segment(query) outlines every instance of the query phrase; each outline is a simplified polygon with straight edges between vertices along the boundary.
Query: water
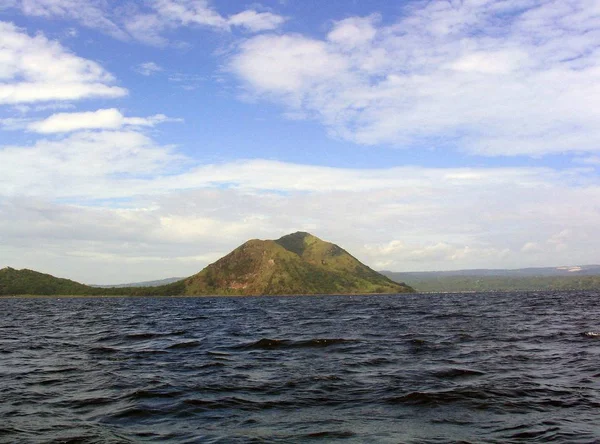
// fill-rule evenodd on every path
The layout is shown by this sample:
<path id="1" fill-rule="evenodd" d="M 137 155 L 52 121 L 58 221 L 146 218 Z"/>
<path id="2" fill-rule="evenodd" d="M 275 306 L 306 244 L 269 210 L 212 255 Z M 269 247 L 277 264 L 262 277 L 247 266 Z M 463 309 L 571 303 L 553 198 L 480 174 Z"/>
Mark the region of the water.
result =
<path id="1" fill-rule="evenodd" d="M 12 443 L 63 442 L 68 443 L 189 442 L 212 443 L 330 442 L 435 443 L 460 442 L 558 442 L 581 443 L 600 442 L 600 335 L 600 308 L 598 292 L 571 293 L 458 294 L 393 296 L 221 298 L 0 299 L 0 442 Z"/>

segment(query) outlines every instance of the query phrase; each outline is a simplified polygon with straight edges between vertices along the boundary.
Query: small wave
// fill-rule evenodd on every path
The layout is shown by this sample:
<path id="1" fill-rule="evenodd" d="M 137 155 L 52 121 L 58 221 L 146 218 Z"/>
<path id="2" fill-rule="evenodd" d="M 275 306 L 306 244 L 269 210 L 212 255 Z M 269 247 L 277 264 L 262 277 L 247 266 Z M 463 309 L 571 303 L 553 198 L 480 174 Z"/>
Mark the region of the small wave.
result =
<path id="1" fill-rule="evenodd" d="M 165 412 L 159 409 L 146 408 L 140 407 L 131 407 L 117 412 L 112 415 L 115 418 L 119 418 L 128 419 L 137 418 L 139 419 L 151 417 L 151 416 L 164 414 Z"/>
<path id="2" fill-rule="evenodd" d="M 458 368 L 448 368 L 450 369 L 445 369 L 434 372 L 433 375 L 439 378 L 445 379 L 449 379 L 465 377 L 477 376 L 481 376 L 485 375 L 485 372 L 470 369 Z"/>
<path id="3" fill-rule="evenodd" d="M 590 331 L 585 332 L 581 333 L 582 336 L 590 338 L 600 338 L 600 332 Z"/>
<path id="4" fill-rule="evenodd" d="M 166 348 L 169 349 L 180 349 L 193 348 L 198 346 L 202 343 L 199 341 L 190 341 L 186 342 L 182 342 L 174 344 Z"/>
<path id="5" fill-rule="evenodd" d="M 132 333 L 125 335 L 125 339 L 136 340 L 144 340 L 151 339 L 168 336 L 180 336 L 185 334 L 187 332 L 184 330 L 180 330 L 178 331 L 161 333 L 159 332 L 150 332 Z"/>
<path id="6" fill-rule="evenodd" d="M 303 435 L 299 438 L 314 439 L 338 439 L 351 438 L 356 436 L 356 433 L 349 431 L 324 431 L 320 432 L 316 432 Z"/>
<path id="7" fill-rule="evenodd" d="M 93 354 L 113 354 L 119 352 L 119 350 L 115 348 L 102 346 L 100 347 L 93 347 L 89 349 L 89 352 Z"/>
<path id="8" fill-rule="evenodd" d="M 447 391 L 427 392 L 418 391 L 409 393 L 405 395 L 387 398 L 385 401 L 390 404 L 402 404 L 425 405 L 443 405 L 468 400 L 479 399 L 481 400 L 489 398 L 487 394 L 481 391 L 473 390 L 451 390 Z"/>
<path id="9" fill-rule="evenodd" d="M 285 348 L 315 348 L 326 347 L 346 343 L 356 342 L 356 340 L 339 338 L 319 338 L 295 341 L 282 339 L 275 339 L 263 338 L 257 341 L 235 347 L 235 348 L 246 349 L 262 349 Z"/>
<path id="10" fill-rule="evenodd" d="M 176 390 L 161 389 L 159 390 L 137 390 L 127 395 L 127 398 L 135 400 L 151 399 L 158 398 L 175 398 L 181 396 L 183 392 Z"/>
<path id="11" fill-rule="evenodd" d="M 32 372 L 30 373 L 34 374 L 38 374 L 42 375 L 53 374 L 67 373 L 76 372 L 80 370 L 76 367 L 74 367 L 70 366 L 70 367 L 59 368 L 55 368 L 39 369 Z"/>
<path id="12" fill-rule="evenodd" d="M 229 353 L 218 351 L 207 351 L 206 354 L 209 355 L 214 356 L 220 358 L 229 357 L 232 355 Z"/>
<path id="13" fill-rule="evenodd" d="M 270 401 L 255 401 L 248 399 L 232 396 L 234 397 L 228 397 L 216 399 L 201 399 L 195 398 L 182 400 L 182 404 L 197 410 L 206 411 L 224 409 L 231 409 L 233 408 L 250 411 L 258 411 L 282 408 L 298 407 L 298 402 L 284 400 Z"/>
<path id="14" fill-rule="evenodd" d="M 200 366 L 200 368 L 204 368 L 219 367 L 223 367 L 227 366 L 223 363 L 221 362 L 210 362 Z"/>
<path id="15" fill-rule="evenodd" d="M 66 382 L 62 379 L 58 379 L 54 378 L 55 379 L 48 379 L 40 381 L 27 383 L 28 386 L 33 386 L 37 385 L 44 386 L 49 386 L 63 383 Z"/>
<path id="16" fill-rule="evenodd" d="M 141 349 L 139 350 L 135 350 L 134 355 L 136 356 L 135 357 L 143 359 L 147 356 L 156 355 L 160 355 L 168 353 L 168 352 L 164 350 L 150 349 Z"/>

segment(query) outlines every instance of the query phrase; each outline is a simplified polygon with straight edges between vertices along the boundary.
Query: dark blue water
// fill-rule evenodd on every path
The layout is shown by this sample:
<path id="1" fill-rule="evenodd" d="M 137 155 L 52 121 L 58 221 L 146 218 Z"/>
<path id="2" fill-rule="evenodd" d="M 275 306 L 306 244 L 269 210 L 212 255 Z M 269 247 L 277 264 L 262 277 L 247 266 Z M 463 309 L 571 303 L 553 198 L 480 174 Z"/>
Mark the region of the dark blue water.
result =
<path id="1" fill-rule="evenodd" d="M 332 442 L 435 443 L 458 442 L 556 442 L 583 443 L 600 442 L 600 335 L 599 292 L 571 293 L 464 294 L 336 297 L 188 298 L 0 299 L 0 442 L 12 443 L 63 442 L 67 443 L 192 442 L 209 443 Z"/>

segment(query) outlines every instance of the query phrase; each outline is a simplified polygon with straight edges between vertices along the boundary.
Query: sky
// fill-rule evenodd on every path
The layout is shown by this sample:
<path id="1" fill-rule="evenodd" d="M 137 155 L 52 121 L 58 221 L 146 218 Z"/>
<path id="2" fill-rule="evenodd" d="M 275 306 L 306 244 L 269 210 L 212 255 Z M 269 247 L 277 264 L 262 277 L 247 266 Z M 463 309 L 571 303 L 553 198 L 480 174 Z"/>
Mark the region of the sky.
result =
<path id="1" fill-rule="evenodd" d="M 259 3 L 228 0 L 1 0 L 0 5 L 0 266 L 33 269 L 90 284 L 112 284 L 192 275 L 250 238 L 273 239 L 295 231 L 306 231 L 337 244 L 376 270 L 410 271 L 574 265 L 600 263 L 600 0 L 330 0 L 266 0 Z"/>

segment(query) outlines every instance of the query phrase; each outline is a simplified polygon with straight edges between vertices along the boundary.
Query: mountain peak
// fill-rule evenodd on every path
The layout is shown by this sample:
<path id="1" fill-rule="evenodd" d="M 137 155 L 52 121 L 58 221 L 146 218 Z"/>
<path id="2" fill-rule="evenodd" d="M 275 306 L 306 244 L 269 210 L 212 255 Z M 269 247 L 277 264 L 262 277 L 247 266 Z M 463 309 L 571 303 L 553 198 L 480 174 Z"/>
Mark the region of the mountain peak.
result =
<path id="1" fill-rule="evenodd" d="M 258 295 L 295 294 L 322 294 L 379 293 L 399 293 L 413 291 L 409 286 L 397 283 L 367 267 L 337 245 L 324 241 L 309 233 L 300 231 L 283 236 L 276 240 L 250 240 L 195 275 L 185 280 L 186 294 L 191 295 L 209 294 L 216 295 Z"/>
<path id="2" fill-rule="evenodd" d="M 315 236 L 307 232 L 298 231 L 284 236 L 276 240 L 275 242 L 287 250 L 292 252 L 302 257 L 308 246 L 318 242 L 325 243 Z"/>

